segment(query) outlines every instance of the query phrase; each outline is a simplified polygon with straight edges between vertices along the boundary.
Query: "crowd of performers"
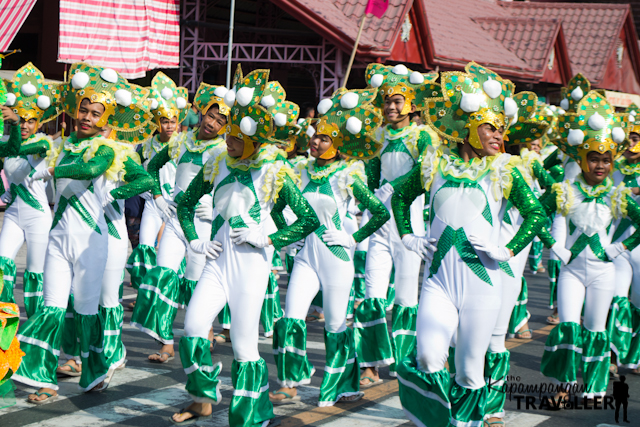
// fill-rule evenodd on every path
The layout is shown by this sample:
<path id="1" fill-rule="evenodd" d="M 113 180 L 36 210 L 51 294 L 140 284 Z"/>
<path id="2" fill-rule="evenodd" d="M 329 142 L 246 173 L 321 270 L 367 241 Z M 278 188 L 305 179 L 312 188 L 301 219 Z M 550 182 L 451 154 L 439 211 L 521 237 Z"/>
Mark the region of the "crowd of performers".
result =
<path id="1" fill-rule="evenodd" d="M 212 405 L 220 403 L 220 364 L 212 361 L 214 343 L 230 341 L 234 354 L 229 422 L 233 427 L 277 425 L 272 406 L 300 402 L 296 388 L 310 383 L 315 370 L 306 353 L 307 321 L 323 318 L 326 359 L 317 405 L 326 406 L 362 399 L 364 390 L 381 382 L 379 369 L 386 366 L 398 382 L 404 412 L 417 426 L 503 425 L 505 396 L 501 386 L 510 369 L 506 335 L 529 339 L 525 269 L 540 273 L 542 246 L 549 248 L 550 306 L 557 309 L 547 320 L 556 325 L 547 338 L 540 371 L 560 386 L 557 398 L 567 396 L 581 371 L 585 398 L 602 397 L 618 365 L 636 370 L 640 364 L 640 279 L 633 266 L 640 265 L 639 238 L 640 117 L 634 105 L 621 114 L 579 73 L 563 90 L 560 106 L 545 105 L 531 92 L 515 92 L 515 84 L 473 61 L 461 72 L 419 73 L 402 66 L 368 65 L 366 89 L 340 89 L 318 104 L 316 118 L 300 118 L 300 109 L 266 70 L 236 71 L 231 89 L 202 83 L 189 104 L 188 92 L 160 72 L 147 88 L 131 84 L 113 70 L 80 63 L 72 65 L 67 83 L 50 84 L 30 62 L 18 71 L 8 85 L 3 117 L 7 135 L 0 144 L 8 186 L 1 198 L 7 205 L 0 235 L 0 266 L 5 277 L 0 302 L 14 303 L 15 257 L 23 242 L 28 243 L 23 295 L 27 319 L 17 334 L 24 357 L 11 379 L 38 389 L 27 401 L 36 405 L 57 399 L 57 376 L 78 376 L 82 391 L 102 391 L 127 361 L 122 339 L 123 307 L 120 302 L 125 267 L 137 292 L 130 324 L 163 346 L 148 361 L 163 364 L 175 357 L 175 339 L 192 404 L 170 417 L 176 425 L 212 416 Z M 138 194 L 145 200 L 138 241 L 129 257 L 124 201 Z M 260 324 L 272 339 L 279 389 L 269 391 L 267 364 L 258 351 Z M 63 112 L 75 118 L 75 131 L 56 139 L 37 130 Z M 290 273 L 283 311 L 276 275 L 283 258 Z M 178 309 L 186 308 L 183 337 L 174 337 L 173 326 Z M 181 125 L 196 109 L 203 117 L 197 127 L 180 132 Z M 214 335 L 215 318 L 223 325 L 223 332 Z M 53 194 L 53 216 L 48 206 Z"/>

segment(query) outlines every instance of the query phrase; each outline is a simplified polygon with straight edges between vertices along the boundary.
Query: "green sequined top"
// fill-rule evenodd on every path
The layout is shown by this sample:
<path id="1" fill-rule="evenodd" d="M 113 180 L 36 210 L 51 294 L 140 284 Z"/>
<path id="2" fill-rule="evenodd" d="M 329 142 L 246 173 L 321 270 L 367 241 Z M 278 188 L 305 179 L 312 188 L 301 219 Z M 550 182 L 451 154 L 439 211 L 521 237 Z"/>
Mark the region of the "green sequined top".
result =
<path id="1" fill-rule="evenodd" d="M 16 156 L 19 154 L 21 143 L 22 145 L 22 139 L 20 127 L 17 125 L 11 125 L 9 137 L 7 141 L 0 143 L 0 158 Z"/>
<path id="2" fill-rule="evenodd" d="M 124 184 L 110 191 L 110 193 L 114 199 L 127 199 L 133 197 L 151 189 L 153 185 L 153 179 L 141 165 L 129 157 L 124 161 L 124 168 L 125 174 L 123 177 Z"/>
<path id="3" fill-rule="evenodd" d="M 55 180 L 65 178 L 80 180 L 93 180 L 106 172 L 111 165 L 115 157 L 115 153 L 113 149 L 105 145 L 101 145 L 98 149 L 93 158 L 86 162 L 84 162 L 82 157 L 84 150 L 78 153 L 66 152 L 65 156 L 59 164 L 54 169 Z M 67 141 L 74 145 L 78 145 L 87 139 L 78 139 L 77 135 L 74 131 L 70 135 Z M 102 137 L 98 134 L 88 139 L 96 138 L 97 137 Z"/>

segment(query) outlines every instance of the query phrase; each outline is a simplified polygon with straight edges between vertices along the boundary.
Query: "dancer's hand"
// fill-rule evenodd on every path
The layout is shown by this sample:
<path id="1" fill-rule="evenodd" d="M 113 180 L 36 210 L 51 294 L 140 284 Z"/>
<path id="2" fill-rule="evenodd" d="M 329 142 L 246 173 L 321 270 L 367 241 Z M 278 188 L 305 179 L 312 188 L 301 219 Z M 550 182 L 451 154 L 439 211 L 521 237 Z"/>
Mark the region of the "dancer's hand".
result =
<path id="1" fill-rule="evenodd" d="M 35 181 L 42 180 L 47 181 L 51 179 L 52 175 L 49 171 L 49 168 L 46 168 L 46 169 L 36 172 L 31 176 L 27 178 L 28 186 L 32 189 L 35 182 Z"/>
<path id="2" fill-rule="evenodd" d="M 551 248 L 551 249 L 556 255 L 563 263 L 565 265 L 566 265 L 570 262 L 572 255 L 571 251 L 567 249 L 562 245 L 556 242 Z"/>
<path id="3" fill-rule="evenodd" d="M 202 204 L 195 209 L 195 214 L 200 220 L 205 221 L 213 221 L 213 207 L 209 205 L 203 204 Z"/>
<path id="4" fill-rule="evenodd" d="M 270 245 L 269 237 L 263 234 L 262 231 L 254 228 L 240 228 L 231 230 L 230 236 L 232 240 L 235 244 L 239 245 L 243 243 L 247 243 L 257 248 L 264 248 Z"/>
<path id="5" fill-rule="evenodd" d="M 162 196 L 161 196 L 154 199 L 156 206 L 161 213 L 165 222 L 176 215 L 176 203 L 172 201 L 168 201 Z"/>
<path id="6" fill-rule="evenodd" d="M 140 194 L 140 197 L 146 201 L 154 200 L 153 199 L 153 195 L 148 191 L 147 191 Z"/>
<path id="7" fill-rule="evenodd" d="M 288 247 L 297 251 L 300 251 L 304 246 L 304 244 L 305 240 L 303 239 L 300 240 L 295 242 L 289 245 L 288 246 Z"/>
<path id="8" fill-rule="evenodd" d="M 1 201 L 6 204 L 10 204 L 12 200 L 12 196 L 10 191 L 6 191 L 0 198 Z"/>
<path id="9" fill-rule="evenodd" d="M 207 241 L 199 239 L 195 239 L 190 242 L 190 247 L 195 253 L 202 254 L 206 255 L 207 258 L 213 260 L 217 259 L 223 250 L 222 245 L 219 241 Z"/>
<path id="10" fill-rule="evenodd" d="M 341 246 L 345 248 L 351 248 L 357 244 L 354 239 L 352 235 L 348 233 L 343 230 L 328 230 L 323 233 L 322 238 L 325 243 L 329 246 Z"/>
<path id="11" fill-rule="evenodd" d="M 103 200 L 102 204 L 103 208 L 110 204 L 115 200 L 111 193 L 112 192 L 107 192 L 107 193 Z"/>
<path id="12" fill-rule="evenodd" d="M 476 251 L 480 251 L 484 252 L 491 258 L 497 261 L 501 262 L 508 261 L 513 255 L 510 249 L 506 247 L 492 244 L 478 237 L 470 234 L 467 238 L 469 242 L 474 248 Z"/>
<path id="13" fill-rule="evenodd" d="M 610 245 L 605 248 L 605 252 L 607 256 L 610 260 L 612 260 L 620 255 L 624 252 L 626 251 L 626 249 L 622 242 L 617 242 L 619 243 L 614 243 Z"/>
<path id="14" fill-rule="evenodd" d="M 402 237 L 402 242 L 406 248 L 417 253 L 423 260 L 432 260 L 434 252 L 438 250 L 434 244 L 438 240 L 434 238 L 429 238 L 425 236 L 417 236 L 413 234 L 407 234 Z"/>

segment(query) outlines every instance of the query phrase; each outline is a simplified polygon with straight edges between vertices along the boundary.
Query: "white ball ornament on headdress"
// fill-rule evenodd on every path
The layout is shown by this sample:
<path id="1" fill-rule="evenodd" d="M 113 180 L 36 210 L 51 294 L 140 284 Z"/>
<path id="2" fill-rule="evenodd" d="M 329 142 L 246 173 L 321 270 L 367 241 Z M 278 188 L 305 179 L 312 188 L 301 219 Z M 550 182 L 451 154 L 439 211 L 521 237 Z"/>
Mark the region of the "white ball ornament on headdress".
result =
<path id="1" fill-rule="evenodd" d="M 229 90 L 225 87 L 219 86 L 221 87 L 217 87 L 214 91 L 214 95 L 221 98 L 224 98 L 228 91 Z"/>
<path id="2" fill-rule="evenodd" d="M 40 95 L 37 99 L 36 105 L 42 110 L 45 110 L 51 106 L 51 101 L 49 97 L 49 96 L 44 95 Z"/>
<path id="3" fill-rule="evenodd" d="M 584 94 L 582 89 L 580 87 L 576 87 L 571 93 L 571 98 L 575 101 L 579 101 L 583 98 Z"/>
<path id="4" fill-rule="evenodd" d="M 553 133 L 553 128 L 551 127 L 549 127 L 547 131 L 547 135 L 548 133 L 549 135 Z"/>
<path id="5" fill-rule="evenodd" d="M 359 133 L 361 131 L 362 127 L 362 121 L 360 120 L 356 117 L 351 117 L 347 120 L 346 125 L 346 130 L 355 135 Z"/>
<path id="6" fill-rule="evenodd" d="M 170 88 L 166 87 L 161 90 L 161 96 L 166 100 L 168 100 L 172 98 L 173 96 L 173 92 Z"/>
<path id="7" fill-rule="evenodd" d="M 629 115 L 635 118 L 635 117 L 637 114 L 638 113 L 634 110 L 631 110 L 629 113 Z"/>
<path id="8" fill-rule="evenodd" d="M 257 122 L 250 117 L 246 116 L 241 121 L 239 126 L 242 133 L 246 135 L 251 136 L 255 135 L 255 134 L 257 130 Z"/>
<path id="9" fill-rule="evenodd" d="M 120 89 L 115 92 L 114 96 L 117 104 L 126 107 L 130 106 L 132 102 L 132 94 L 128 90 L 122 89 Z"/>
<path id="10" fill-rule="evenodd" d="M 333 102 L 329 99 L 325 98 L 320 101 L 317 107 L 317 110 L 320 115 L 323 115 L 327 113 L 331 108 L 333 106 Z"/>
<path id="11" fill-rule="evenodd" d="M 340 104 L 342 108 L 347 109 L 351 109 L 355 108 L 358 104 L 359 98 L 358 94 L 353 92 L 348 92 L 341 97 Z"/>
<path id="12" fill-rule="evenodd" d="M 12 106 L 14 105 L 16 101 L 16 97 L 14 93 L 7 93 L 6 97 L 7 97 L 5 106 Z"/>
<path id="13" fill-rule="evenodd" d="M 424 83 L 424 76 L 420 73 L 415 71 L 411 73 L 409 77 L 409 82 L 412 84 L 420 84 Z"/>
<path id="14" fill-rule="evenodd" d="M 224 96 L 224 100 L 225 104 L 229 107 L 233 107 L 236 97 L 236 87 L 235 87 L 230 90 L 226 92 Z"/>
<path id="15" fill-rule="evenodd" d="M 253 94 L 255 89 L 250 87 L 242 87 L 237 91 L 236 96 L 236 102 L 240 105 L 244 107 L 248 105 L 251 101 L 253 97 Z"/>
<path id="16" fill-rule="evenodd" d="M 515 125 L 518 121 L 518 115 L 516 115 L 518 114 L 514 115 L 509 124 L 509 126 L 511 126 Z"/>
<path id="17" fill-rule="evenodd" d="M 112 69 L 108 68 L 105 69 L 100 72 L 100 77 L 104 80 L 110 83 L 116 83 L 118 80 L 118 75 L 116 71 Z"/>
<path id="18" fill-rule="evenodd" d="M 176 106 L 178 109 L 182 109 L 186 107 L 187 103 L 186 99 L 183 97 L 177 97 L 176 100 Z"/>
<path id="19" fill-rule="evenodd" d="M 274 122 L 276 126 L 281 127 L 285 126 L 287 122 L 287 118 L 286 114 L 282 113 L 276 113 L 274 117 Z"/>
<path id="20" fill-rule="evenodd" d="M 623 142 L 626 136 L 625 131 L 620 127 L 616 127 L 612 129 L 612 138 L 615 143 L 619 144 Z"/>
<path id="21" fill-rule="evenodd" d="M 581 145 L 584 140 L 585 135 L 583 131 L 579 129 L 570 129 L 567 137 L 567 141 L 569 145 L 574 146 Z"/>
<path id="22" fill-rule="evenodd" d="M 397 64 L 399 65 L 394 66 L 391 71 L 395 74 L 398 75 L 407 75 L 409 71 L 408 70 L 406 66 L 402 64 Z"/>
<path id="23" fill-rule="evenodd" d="M 460 108 L 467 113 L 477 112 L 480 108 L 480 103 L 481 99 L 477 94 L 471 93 L 463 93 L 463 95 L 460 104 Z"/>
<path id="24" fill-rule="evenodd" d="M 29 82 L 23 85 L 22 85 L 20 90 L 23 95 L 28 96 L 32 96 L 36 94 L 37 90 L 37 88 L 31 83 Z"/>
<path id="25" fill-rule="evenodd" d="M 158 101 L 154 98 L 153 99 L 152 97 L 150 106 L 151 110 L 155 110 L 157 109 L 159 105 Z"/>
<path id="26" fill-rule="evenodd" d="M 588 124 L 590 128 L 596 131 L 602 130 L 605 126 L 606 125 L 606 121 L 603 116 L 602 116 L 597 112 L 596 112 L 588 119 Z"/>
<path id="27" fill-rule="evenodd" d="M 260 104 L 266 108 L 268 108 L 274 105 L 275 105 L 275 100 L 272 95 L 267 95 L 260 100 Z"/>
<path id="28" fill-rule="evenodd" d="M 77 90 L 80 89 L 84 88 L 88 83 L 90 79 L 88 75 L 89 74 L 87 74 L 83 72 L 77 72 L 72 78 L 71 83 L 73 88 Z"/>
<path id="29" fill-rule="evenodd" d="M 492 99 L 494 99 L 498 97 L 502 92 L 502 86 L 500 82 L 496 80 L 488 80 L 483 83 L 483 89 L 486 94 Z"/>
<path id="30" fill-rule="evenodd" d="M 560 103 L 560 105 L 561 109 L 566 110 L 570 109 L 569 108 L 569 100 L 567 98 L 563 98 Z"/>
<path id="31" fill-rule="evenodd" d="M 511 98 L 506 98 L 504 102 L 504 110 L 505 116 L 510 117 L 517 117 L 518 109 L 518 107 L 515 101 Z"/>
<path id="32" fill-rule="evenodd" d="M 305 120 L 304 118 L 298 118 L 297 122 L 297 126 L 298 125 L 302 124 Z"/>
<path id="33" fill-rule="evenodd" d="M 307 136 L 310 138 L 314 136 L 316 132 L 314 128 L 315 127 L 309 126 L 306 131 Z"/>
<path id="34" fill-rule="evenodd" d="M 371 77 L 370 81 L 370 85 L 373 87 L 379 87 L 383 84 L 384 80 L 384 76 L 381 74 L 375 74 Z"/>

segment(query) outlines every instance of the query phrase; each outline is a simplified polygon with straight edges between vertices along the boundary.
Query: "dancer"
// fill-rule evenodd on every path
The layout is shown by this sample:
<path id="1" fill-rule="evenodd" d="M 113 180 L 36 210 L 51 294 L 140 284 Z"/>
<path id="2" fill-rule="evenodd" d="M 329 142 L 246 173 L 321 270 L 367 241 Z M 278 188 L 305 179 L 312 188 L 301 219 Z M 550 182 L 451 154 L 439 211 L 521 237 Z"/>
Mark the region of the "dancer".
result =
<path id="1" fill-rule="evenodd" d="M 418 285 L 421 260 L 417 254 L 405 248 L 400 239 L 395 223 L 393 219 L 370 237 L 366 260 L 365 282 L 366 286 L 365 298 L 356 311 L 354 317 L 354 326 L 359 364 L 363 370 L 361 376 L 361 387 L 367 387 L 380 382 L 378 368 L 391 365 L 411 352 L 415 346 L 415 327 L 418 299 Z M 390 203 L 394 180 L 403 178 L 416 164 L 427 146 L 434 141 L 424 127 L 411 122 L 410 113 L 423 110 L 426 106 L 425 98 L 433 95 L 428 89 L 430 82 L 435 81 L 437 73 L 423 74 L 409 70 L 402 64 L 392 67 L 379 64 L 371 64 L 367 67 L 366 75 L 369 86 L 378 92 L 373 105 L 383 111 L 388 125 L 379 129 L 374 139 L 383 143 L 380 154 L 369 161 L 368 186 L 391 212 Z M 395 269 L 395 303 L 392 316 L 392 342 L 387 331 L 386 314 L 387 292 L 393 266 Z M 423 216 L 424 196 L 420 195 L 411 208 L 412 222 L 416 235 L 424 236 L 425 228 Z"/>
<path id="2" fill-rule="evenodd" d="M 108 229 L 103 210 L 107 181 L 117 181 L 123 171 L 128 150 L 99 135 L 103 127 L 107 125 L 116 131 L 116 140 L 121 140 L 118 132 L 124 132 L 137 143 L 136 131 L 143 130 L 139 135 L 144 138 L 144 127 L 151 118 L 145 106 L 148 90 L 131 84 L 113 70 L 76 63 L 70 69 L 71 80 L 60 87 L 65 111 L 76 118 L 78 130 L 50 150 L 47 160 L 48 167 L 30 176 L 30 186 L 40 181 L 53 178 L 56 189 L 55 213 L 47 247 L 43 286 L 45 307 L 23 325 L 19 337 L 26 355 L 13 379 L 40 389 L 28 397 L 29 403 L 39 403 L 57 397 L 56 371 L 63 323 L 69 295 L 73 288 L 75 308 L 75 324 L 80 346 L 80 353 L 83 367 L 79 384 L 82 391 L 100 391 L 107 387 L 113 370 L 109 370 L 102 348 L 103 326 L 98 315 L 102 281 L 108 254 Z"/>
<path id="3" fill-rule="evenodd" d="M 24 298 L 25 310 L 28 319 L 43 307 L 43 275 L 46 249 L 52 217 L 47 198 L 44 182 L 40 181 L 29 187 L 27 182 L 31 173 L 42 171 L 47 167 L 45 161 L 46 154 L 53 144 L 53 140 L 47 135 L 37 132 L 41 125 L 56 118 L 61 113 L 60 102 L 60 94 L 55 84 L 45 83 L 43 74 L 32 63 L 28 63 L 16 71 L 12 80 L 8 82 L 7 107 L 3 107 L 3 115 L 14 122 L 8 142 L 1 144 L 2 149 L 1 156 L 5 157 L 4 168 L 9 187 L 2 197 L 2 201 L 7 204 L 0 236 L 0 267 L 4 274 L 4 290 L 0 297 L 1 302 L 15 302 L 13 291 L 16 275 L 15 257 L 25 240 L 27 244 L 27 256 L 24 277 Z"/>
<path id="4" fill-rule="evenodd" d="M 341 159 L 341 154 L 364 159 L 374 157 L 382 146 L 371 138 L 382 122 L 382 117 L 376 113 L 370 104 L 377 92 L 373 90 L 348 90 L 342 89 L 334 93 L 330 99 L 323 99 L 318 106 L 319 122 L 310 143 L 311 159 L 302 173 L 302 192 L 320 220 L 320 227 L 306 238 L 303 247 L 296 256 L 287 294 L 284 318 L 276 322 L 273 347 L 281 388 L 269 397 L 275 405 L 299 401 L 296 386 L 310 383 L 314 370 L 306 355 L 306 331 L 305 317 L 314 297 L 322 286 L 323 312 L 325 317 L 324 338 L 326 350 L 326 365 L 317 406 L 331 406 L 338 402 L 359 400 L 363 395 L 359 390 L 359 371 L 356 361 L 353 331 L 346 326 L 347 310 L 354 277 L 354 264 L 353 257 L 356 245 L 370 235 L 390 218 L 388 211 L 366 186 L 364 166 L 361 161 L 346 161 Z M 360 231 L 355 225 L 355 234 L 346 226 L 348 204 L 355 198 L 373 215 Z"/>
<path id="5" fill-rule="evenodd" d="M 226 126 L 227 144 L 214 149 L 210 158 L 192 182 L 178 205 L 178 217 L 193 250 L 207 256 L 207 262 L 186 313 L 185 333 L 180 342 L 180 359 L 187 375 L 186 389 L 195 402 L 172 416 L 173 423 L 180 423 L 210 416 L 213 404 L 220 403 L 219 382 L 221 363 L 213 365 L 207 337 L 214 318 L 228 302 L 231 313 L 231 337 L 234 355 L 231 373 L 234 391 L 229 408 L 229 424 L 235 426 L 268 426 L 274 417 L 272 406 L 268 398 L 268 378 L 267 365 L 258 352 L 259 319 L 271 263 L 267 250 L 270 245 L 277 250 L 305 237 L 320 225 L 315 214 L 294 183 L 297 178 L 286 160 L 286 154 L 272 145 L 273 123 L 286 123 L 286 115 L 273 117 L 260 103 L 269 77 L 269 70 L 255 70 L 244 77 L 239 65 L 234 77 L 234 88 L 224 99 L 231 107 L 230 123 Z M 195 207 L 201 196 L 213 193 L 216 216 L 211 237 L 198 238 L 193 220 Z M 278 219 L 281 229 L 268 236 L 264 229 L 268 215 L 282 211 L 288 204 L 298 219 L 288 227 Z"/>
<path id="6" fill-rule="evenodd" d="M 465 72 L 441 72 L 441 89 L 435 84 L 430 84 L 430 90 L 443 93 L 429 102 L 423 118 L 446 140 L 458 147 L 428 146 L 419 165 L 395 188 L 392 203 L 398 229 L 404 245 L 427 259 L 432 259 L 423 283 L 417 321 L 417 358 L 407 357 L 397 366 L 401 400 L 406 415 L 419 426 L 442 426 L 451 424 L 480 425 L 486 413 L 487 388 L 484 377 L 485 354 L 492 340 L 492 335 L 501 306 L 502 283 L 498 263 L 507 261 L 527 247 L 542 225 L 544 213 L 517 167 L 520 158 L 501 153 L 506 122 L 514 119 L 518 109 L 512 97 L 514 85 L 490 70 L 472 62 L 465 67 Z M 424 192 L 430 192 L 430 238 L 413 235 L 409 206 Z M 508 200 L 518 209 L 524 220 L 514 237 L 504 246 L 498 245 L 502 211 Z M 457 335 L 455 358 L 456 375 L 453 384 L 445 365 L 453 335 Z"/>
<path id="7" fill-rule="evenodd" d="M 615 188 L 609 176 L 618 147 L 626 138 L 621 117 L 602 95 L 596 91 L 590 91 L 578 102 L 575 113 L 568 113 L 558 119 L 562 137 L 557 143 L 560 148 L 580 165 L 582 172 L 577 178 L 556 184 L 540 199 L 548 213 L 557 212 L 553 226 L 553 237 L 546 232 L 541 233 L 543 240 L 564 263 L 558 281 L 558 309 L 560 322 L 551 332 L 547 338 L 541 364 L 542 373 L 562 386 L 562 390 L 556 397 L 564 398 L 572 385 L 576 382 L 578 369 L 582 368 L 585 398 L 604 396 L 609 379 L 610 343 L 606 327 L 606 319 L 615 290 L 615 267 L 611 261 L 627 251 L 631 251 L 637 246 L 640 236 L 636 233 L 621 242 L 612 243 L 612 236 L 623 218 L 629 217 L 636 225 L 640 220 L 640 208 L 630 196 L 630 190 L 622 183 Z"/>
<path id="8" fill-rule="evenodd" d="M 178 220 L 175 216 L 175 204 L 184 196 L 184 192 L 211 155 L 212 149 L 225 146 L 221 135 L 228 120 L 229 110 L 220 95 L 226 92 L 226 88 L 202 83 L 199 88 L 193 101 L 195 106 L 204 114 L 199 128 L 180 134 L 171 145 L 165 147 L 153 157 L 147 168 L 154 181 L 152 192 L 157 210 L 161 213 L 165 221 L 165 227 L 157 254 L 157 266 L 148 271 L 141 282 L 131 321 L 131 324 L 161 343 L 161 350 L 147 357 L 151 362 L 165 363 L 175 357 L 174 347 L 173 324 L 179 307 L 188 305 L 194 288 L 204 268 L 205 256 L 193 251 L 184 235 Z M 196 213 L 195 224 L 198 235 L 205 239 L 211 235 L 212 225 L 211 211 L 212 201 L 211 195 L 203 195 Z M 175 186 L 170 199 L 165 199 L 161 185 L 161 170 L 170 160 L 176 164 Z M 187 264 L 183 279 L 178 278 L 178 271 L 187 252 Z M 176 102 L 176 108 L 181 105 Z"/>

